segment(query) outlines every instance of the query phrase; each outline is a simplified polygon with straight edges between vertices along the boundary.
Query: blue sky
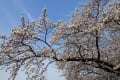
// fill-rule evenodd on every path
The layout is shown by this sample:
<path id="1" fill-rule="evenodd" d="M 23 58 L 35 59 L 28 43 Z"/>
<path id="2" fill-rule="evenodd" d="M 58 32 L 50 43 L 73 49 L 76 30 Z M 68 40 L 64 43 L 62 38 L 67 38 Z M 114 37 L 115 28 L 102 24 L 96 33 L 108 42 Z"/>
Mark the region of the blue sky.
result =
<path id="1" fill-rule="evenodd" d="M 9 34 L 13 26 L 14 27 L 15 27 L 20 24 L 20 16 L 24 15 L 26 19 L 30 21 L 33 19 L 35 19 L 39 17 L 42 9 L 44 7 L 48 8 L 47 9 L 48 17 L 53 21 L 55 22 L 59 20 L 63 20 L 67 21 L 68 19 L 68 17 L 77 6 L 84 1 L 86 0 L 0 0 L 0 34 Z M 56 80 L 56 78 L 58 78 L 57 80 L 63 80 L 60 75 L 58 71 L 57 73 L 55 69 L 54 71 L 53 65 L 51 68 L 50 66 L 48 73 L 50 74 L 47 74 L 48 78 L 48 80 Z M 0 71 L 0 80 L 7 80 L 6 75 L 9 75 L 4 71 Z M 23 76 L 21 72 L 20 74 L 22 75 L 18 76 L 24 78 L 24 74 Z M 16 80 L 20 80 L 22 79 L 18 79 Z"/>
<path id="2" fill-rule="evenodd" d="M 11 28 L 12 27 L 18 25 L 20 21 L 20 16 L 23 15 L 25 16 L 25 18 L 29 19 L 29 20 L 38 18 L 40 16 L 41 10 L 44 6 L 47 8 L 48 17 L 54 21 L 58 21 L 60 19 L 64 20 L 68 20 L 68 15 L 71 14 L 75 7 L 77 7 L 81 1 L 84 1 L 82 0 L 0 0 L 0 33 L 2 33 L 6 32 L 6 29 L 8 34 Z"/>

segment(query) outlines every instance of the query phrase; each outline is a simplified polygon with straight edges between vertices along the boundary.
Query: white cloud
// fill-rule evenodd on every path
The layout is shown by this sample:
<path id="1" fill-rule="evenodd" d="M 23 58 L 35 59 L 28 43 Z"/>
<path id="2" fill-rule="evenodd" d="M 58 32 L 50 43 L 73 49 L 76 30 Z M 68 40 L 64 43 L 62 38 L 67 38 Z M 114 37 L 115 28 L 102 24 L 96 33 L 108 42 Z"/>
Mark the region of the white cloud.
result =
<path id="1" fill-rule="evenodd" d="M 25 8 L 23 13 L 27 16 L 29 20 L 33 20 L 32 16 L 31 16 L 30 12 L 28 12 Z"/>
<path id="2" fill-rule="evenodd" d="M 33 19 L 30 12 L 26 9 L 23 2 L 21 1 L 23 0 L 14 0 L 14 4 L 23 12 L 21 12 L 23 16 L 24 15 L 27 16 L 29 20 L 32 20 Z"/>

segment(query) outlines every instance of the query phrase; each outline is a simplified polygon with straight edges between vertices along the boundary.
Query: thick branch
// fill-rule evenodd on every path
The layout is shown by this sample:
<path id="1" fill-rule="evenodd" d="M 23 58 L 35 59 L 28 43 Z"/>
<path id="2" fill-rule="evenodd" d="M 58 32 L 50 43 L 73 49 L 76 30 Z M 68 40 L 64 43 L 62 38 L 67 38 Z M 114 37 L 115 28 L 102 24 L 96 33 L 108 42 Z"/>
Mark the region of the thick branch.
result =
<path id="1" fill-rule="evenodd" d="M 98 56 L 98 60 L 100 60 L 100 54 L 99 43 L 98 30 L 96 30 L 96 45 Z"/>
<path id="2" fill-rule="evenodd" d="M 36 54 L 32 47 L 31 46 L 26 44 L 23 42 L 20 43 L 24 46 L 30 47 L 29 48 L 29 49 L 36 57 Z"/>
<path id="3" fill-rule="evenodd" d="M 120 75 L 120 71 L 119 70 L 117 71 L 113 70 L 114 65 L 108 62 L 102 61 L 104 60 L 99 60 L 96 58 L 87 58 L 83 59 L 79 58 L 69 58 L 62 60 L 64 59 L 61 59 L 53 58 L 57 61 L 68 61 L 66 62 L 73 61 L 80 61 L 85 63 L 89 62 L 93 62 L 99 65 L 97 66 L 93 66 L 93 67 L 105 70 L 107 72 L 113 73 L 119 75 Z M 92 64 L 88 64 L 91 65 L 92 67 Z"/>

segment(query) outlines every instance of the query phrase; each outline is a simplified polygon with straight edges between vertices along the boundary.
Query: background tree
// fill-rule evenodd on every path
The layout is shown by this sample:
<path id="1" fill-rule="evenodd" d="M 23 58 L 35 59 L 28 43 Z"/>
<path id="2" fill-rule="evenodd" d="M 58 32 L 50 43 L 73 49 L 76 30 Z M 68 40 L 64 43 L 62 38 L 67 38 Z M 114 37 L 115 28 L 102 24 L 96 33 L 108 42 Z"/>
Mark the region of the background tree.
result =
<path id="1" fill-rule="evenodd" d="M 53 63 L 56 63 L 59 69 L 63 71 L 63 74 L 66 78 L 66 80 L 89 80 L 90 78 L 93 80 L 116 80 L 120 79 L 120 24 L 120 4 L 119 0 L 118 1 L 100 0 L 89 0 L 91 1 L 84 5 L 82 9 L 75 9 L 74 13 L 70 16 L 70 21 L 67 23 L 63 21 L 59 21 L 56 23 L 52 22 L 51 20 L 47 18 L 46 9 L 44 8 L 42 14 L 39 19 L 38 19 L 27 24 L 25 21 L 24 17 L 21 17 L 21 25 L 16 28 L 12 29 L 11 33 L 8 37 L 4 35 L 1 36 L 1 40 L 0 51 L 1 52 L 0 59 L 0 65 L 11 71 L 11 76 L 8 80 L 14 80 L 20 68 L 23 68 L 28 76 L 27 80 L 44 80 L 46 79 L 44 73 L 47 69 L 48 66 Z"/>

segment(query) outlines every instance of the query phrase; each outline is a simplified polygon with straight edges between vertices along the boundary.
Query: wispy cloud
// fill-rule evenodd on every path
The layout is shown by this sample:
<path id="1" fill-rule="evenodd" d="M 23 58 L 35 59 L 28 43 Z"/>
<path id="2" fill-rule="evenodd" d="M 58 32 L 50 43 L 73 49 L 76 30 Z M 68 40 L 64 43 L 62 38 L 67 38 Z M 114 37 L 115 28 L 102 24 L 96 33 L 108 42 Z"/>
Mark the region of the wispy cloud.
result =
<path id="1" fill-rule="evenodd" d="M 23 2 L 21 1 L 23 0 L 14 0 L 14 4 L 21 10 L 22 15 L 23 15 L 27 16 L 29 20 L 32 20 L 33 19 L 30 12 L 26 9 Z"/>
<path id="2" fill-rule="evenodd" d="M 25 13 L 25 14 L 28 18 L 29 20 L 33 20 L 32 16 L 31 16 L 30 12 L 28 12 L 25 8 L 23 13 Z"/>

